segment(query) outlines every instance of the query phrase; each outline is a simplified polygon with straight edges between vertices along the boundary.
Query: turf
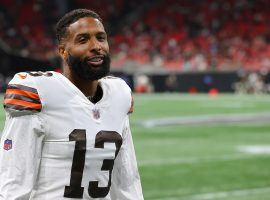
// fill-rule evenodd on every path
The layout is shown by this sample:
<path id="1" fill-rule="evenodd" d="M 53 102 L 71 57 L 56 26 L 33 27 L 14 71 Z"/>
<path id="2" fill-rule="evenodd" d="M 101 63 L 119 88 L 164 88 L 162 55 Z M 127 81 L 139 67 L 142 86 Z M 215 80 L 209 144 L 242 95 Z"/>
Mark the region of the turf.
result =
<path id="1" fill-rule="evenodd" d="M 149 95 L 134 95 L 135 104 L 134 108 L 134 112 L 130 117 L 135 147 L 141 176 L 144 195 L 146 200 L 192 200 L 218 199 L 223 200 L 265 200 L 270 199 L 270 154 L 266 153 L 251 154 L 239 151 L 240 146 L 266 145 L 270 147 L 270 123 L 254 123 L 250 122 L 246 123 L 241 123 L 186 125 L 177 125 L 153 127 L 149 128 L 139 125 L 145 120 L 176 117 L 185 117 L 208 116 L 238 114 L 243 114 L 270 113 L 270 96 L 234 95 L 229 94 L 212 97 L 205 95 L 153 94 Z M 0 126 L 3 127 L 4 114 L 0 111 Z"/>
<path id="2" fill-rule="evenodd" d="M 194 195 L 212 193 L 227 192 L 224 197 L 214 197 L 210 195 L 207 199 L 242 200 L 246 199 L 251 200 L 270 199 L 270 189 L 267 191 L 252 192 L 252 189 L 263 188 L 270 188 L 270 155 L 266 154 L 250 154 L 239 152 L 238 147 L 248 145 L 270 145 L 270 123 L 251 123 L 200 125 L 193 125 L 169 126 L 146 128 L 139 125 L 142 121 L 167 117 L 214 115 L 226 114 L 265 113 L 270 112 L 270 96 L 251 96 L 223 95 L 215 97 L 210 97 L 206 95 L 194 95 L 158 94 L 156 95 L 135 95 L 135 110 L 131 117 L 131 122 L 136 150 L 142 181 L 145 199 L 193 199 Z M 228 192 L 240 190 L 245 190 L 245 192 L 235 195 Z M 202 196 L 197 196 L 196 198 L 201 200 Z"/>

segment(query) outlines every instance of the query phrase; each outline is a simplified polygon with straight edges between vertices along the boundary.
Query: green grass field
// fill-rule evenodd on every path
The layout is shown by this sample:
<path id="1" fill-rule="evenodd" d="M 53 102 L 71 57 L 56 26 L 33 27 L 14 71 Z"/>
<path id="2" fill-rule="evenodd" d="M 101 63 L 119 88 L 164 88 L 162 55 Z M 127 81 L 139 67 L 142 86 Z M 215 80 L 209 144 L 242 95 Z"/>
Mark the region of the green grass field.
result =
<path id="1" fill-rule="evenodd" d="M 270 96 L 250 96 L 222 95 L 215 97 L 204 95 L 154 94 L 156 95 L 135 95 L 134 113 L 130 117 L 139 168 L 141 176 L 144 195 L 146 200 L 224 200 L 270 200 L 270 120 L 260 120 L 260 113 L 270 116 Z M 195 120 L 202 117 L 215 120 L 218 116 L 235 117 L 239 118 L 253 115 L 254 121 L 235 123 L 228 122 L 192 124 L 149 126 L 143 126 L 148 120 L 155 120 L 176 118 L 183 119 L 187 117 Z M 4 115 L 0 111 L 1 127 L 3 127 Z"/>
<path id="2" fill-rule="evenodd" d="M 188 116 L 192 118 L 207 116 L 214 117 L 220 115 L 224 115 L 228 116 L 241 114 L 239 116 L 253 115 L 256 120 L 257 113 L 266 113 L 270 114 L 270 96 L 248 96 L 226 95 L 215 97 L 210 97 L 206 95 L 180 95 L 159 94 L 155 95 L 135 95 L 135 110 L 131 117 L 131 122 L 134 140 L 143 187 L 144 194 L 146 200 L 171 200 L 180 199 L 187 200 L 191 199 L 202 200 L 209 199 L 236 200 L 261 200 L 270 199 L 270 122 L 256 122 L 205 124 L 159 126 L 155 127 L 144 127 L 140 125 L 143 122 L 153 119 L 176 117 L 184 117 Z M 255 154 L 253 149 L 250 153 L 241 151 L 238 148 L 248 147 L 256 147 L 260 150 Z"/>

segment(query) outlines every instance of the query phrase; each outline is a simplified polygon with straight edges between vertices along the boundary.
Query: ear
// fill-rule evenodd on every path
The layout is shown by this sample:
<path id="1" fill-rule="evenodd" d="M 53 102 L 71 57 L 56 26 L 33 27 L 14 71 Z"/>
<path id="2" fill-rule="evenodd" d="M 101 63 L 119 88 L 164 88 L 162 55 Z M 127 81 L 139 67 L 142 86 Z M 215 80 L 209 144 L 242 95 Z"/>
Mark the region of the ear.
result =
<path id="1" fill-rule="evenodd" d="M 65 60 L 66 58 L 67 60 L 68 54 L 66 50 L 64 45 L 62 44 L 61 43 L 58 47 L 58 51 L 60 55 L 62 58 L 63 59 Z"/>

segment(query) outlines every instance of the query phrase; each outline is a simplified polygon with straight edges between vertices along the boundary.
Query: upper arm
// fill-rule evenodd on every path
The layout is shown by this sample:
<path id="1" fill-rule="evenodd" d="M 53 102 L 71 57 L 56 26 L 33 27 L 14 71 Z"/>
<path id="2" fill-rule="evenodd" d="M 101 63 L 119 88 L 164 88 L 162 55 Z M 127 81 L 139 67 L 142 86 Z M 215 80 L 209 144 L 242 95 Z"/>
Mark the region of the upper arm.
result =
<path id="1" fill-rule="evenodd" d="M 29 196 L 33 188 L 37 176 L 40 160 L 42 148 L 42 142 L 45 135 L 43 128 L 42 119 L 39 112 L 41 111 L 41 104 L 37 90 L 32 82 L 28 81 L 20 81 L 16 75 L 9 84 L 4 99 L 4 106 L 6 113 L 6 119 L 4 128 L 1 139 L 0 148 L 0 197 L 7 199 L 28 199 Z"/>
<path id="2" fill-rule="evenodd" d="M 27 73 L 23 73 L 25 78 L 21 78 L 23 74 L 19 73 L 14 76 L 14 77 L 10 82 L 7 87 L 6 92 L 4 98 L 4 107 L 7 112 L 11 115 L 14 116 L 31 114 L 41 112 L 42 108 L 42 105 L 40 97 L 38 91 L 38 89 L 33 78 L 29 75 Z"/>

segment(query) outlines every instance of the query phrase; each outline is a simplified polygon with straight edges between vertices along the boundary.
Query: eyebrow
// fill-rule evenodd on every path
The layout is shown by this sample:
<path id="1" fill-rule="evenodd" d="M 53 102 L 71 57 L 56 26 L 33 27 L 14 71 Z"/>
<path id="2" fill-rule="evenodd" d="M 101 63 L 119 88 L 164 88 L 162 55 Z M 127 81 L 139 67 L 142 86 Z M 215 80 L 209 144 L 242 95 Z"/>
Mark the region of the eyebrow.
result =
<path id="1" fill-rule="evenodd" d="M 89 37 L 90 34 L 88 33 L 80 33 L 76 35 L 75 38 L 76 39 L 80 37 Z M 106 32 L 100 31 L 94 34 L 97 35 L 103 35 L 107 36 Z"/>
<path id="2" fill-rule="evenodd" d="M 80 33 L 76 35 L 75 38 L 76 39 L 80 37 L 88 37 L 89 35 L 89 33 Z"/>

